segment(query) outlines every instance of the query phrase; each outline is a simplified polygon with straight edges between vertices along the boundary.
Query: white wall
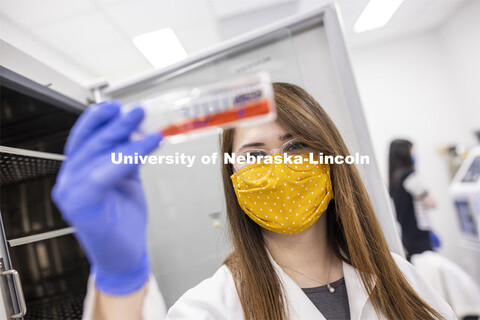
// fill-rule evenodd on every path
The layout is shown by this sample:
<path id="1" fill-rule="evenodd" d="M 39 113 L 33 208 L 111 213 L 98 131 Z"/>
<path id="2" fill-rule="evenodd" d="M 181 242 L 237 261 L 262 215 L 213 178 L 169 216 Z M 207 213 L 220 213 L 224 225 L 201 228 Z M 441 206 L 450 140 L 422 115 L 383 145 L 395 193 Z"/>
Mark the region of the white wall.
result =
<path id="1" fill-rule="evenodd" d="M 458 222 L 448 194 L 449 176 L 446 160 L 438 154 L 437 149 L 446 145 L 459 143 L 467 146 L 476 143 L 472 131 L 480 129 L 480 98 L 478 94 L 478 85 L 480 81 L 480 43 L 479 39 L 480 21 L 478 14 L 480 10 L 480 1 L 475 1 L 460 9 L 443 27 L 415 36 L 391 41 L 372 46 L 351 50 L 352 63 L 378 161 L 381 165 L 381 172 L 386 182 L 388 160 L 388 147 L 391 140 L 400 137 L 411 139 L 414 143 L 418 159 L 417 169 L 426 182 L 439 207 L 433 213 L 433 223 L 443 242 L 442 252 L 448 257 L 461 263 L 461 251 L 457 250 L 459 233 Z"/>
<path id="2" fill-rule="evenodd" d="M 457 104 L 461 106 L 461 110 L 465 112 L 464 119 L 466 128 L 475 128 L 480 131 L 480 97 L 479 93 L 480 85 L 480 1 L 472 1 L 470 4 L 464 7 L 443 26 L 439 31 L 438 37 L 440 46 L 440 50 L 445 58 L 445 65 L 451 78 Z"/>

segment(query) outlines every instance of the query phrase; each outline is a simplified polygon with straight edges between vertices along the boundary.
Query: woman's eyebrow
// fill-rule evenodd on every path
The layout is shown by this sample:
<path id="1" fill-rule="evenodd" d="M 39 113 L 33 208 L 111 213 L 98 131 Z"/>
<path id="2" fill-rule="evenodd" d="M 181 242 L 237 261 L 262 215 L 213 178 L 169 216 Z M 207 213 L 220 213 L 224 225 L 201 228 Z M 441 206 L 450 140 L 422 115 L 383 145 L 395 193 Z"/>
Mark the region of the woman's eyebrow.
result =
<path id="1" fill-rule="evenodd" d="M 289 133 L 286 134 L 282 136 L 279 136 L 279 140 L 284 141 L 293 137 L 293 135 Z"/>

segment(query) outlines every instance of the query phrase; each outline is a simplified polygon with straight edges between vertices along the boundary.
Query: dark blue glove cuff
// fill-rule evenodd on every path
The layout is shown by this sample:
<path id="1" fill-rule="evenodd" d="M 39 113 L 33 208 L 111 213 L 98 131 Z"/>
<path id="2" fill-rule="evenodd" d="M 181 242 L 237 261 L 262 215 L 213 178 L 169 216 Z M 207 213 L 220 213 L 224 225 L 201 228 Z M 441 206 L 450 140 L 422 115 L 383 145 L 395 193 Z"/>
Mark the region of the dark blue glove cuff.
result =
<path id="1" fill-rule="evenodd" d="M 103 272 L 94 265 L 91 268 L 91 272 L 95 277 L 95 283 L 97 288 L 104 293 L 115 295 L 128 295 L 142 288 L 147 283 L 151 271 L 150 266 L 149 255 L 145 252 L 139 260 L 136 266 L 131 270 L 116 274 L 108 273 Z"/>

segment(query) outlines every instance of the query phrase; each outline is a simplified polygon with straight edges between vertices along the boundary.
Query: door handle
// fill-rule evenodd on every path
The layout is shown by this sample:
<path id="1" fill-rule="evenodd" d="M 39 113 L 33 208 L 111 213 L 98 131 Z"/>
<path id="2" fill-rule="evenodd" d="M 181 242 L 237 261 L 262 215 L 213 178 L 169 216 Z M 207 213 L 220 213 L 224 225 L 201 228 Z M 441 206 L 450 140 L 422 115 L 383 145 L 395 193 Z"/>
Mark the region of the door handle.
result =
<path id="1" fill-rule="evenodd" d="M 23 318 L 21 317 L 25 316 L 27 310 L 22 287 L 19 274 L 16 270 L 12 269 L 4 271 L 2 271 L 0 275 L 5 276 L 12 275 L 14 281 L 14 285 L 16 293 L 19 303 L 20 312 L 16 314 L 11 315 L 9 318 L 14 319 Z"/>

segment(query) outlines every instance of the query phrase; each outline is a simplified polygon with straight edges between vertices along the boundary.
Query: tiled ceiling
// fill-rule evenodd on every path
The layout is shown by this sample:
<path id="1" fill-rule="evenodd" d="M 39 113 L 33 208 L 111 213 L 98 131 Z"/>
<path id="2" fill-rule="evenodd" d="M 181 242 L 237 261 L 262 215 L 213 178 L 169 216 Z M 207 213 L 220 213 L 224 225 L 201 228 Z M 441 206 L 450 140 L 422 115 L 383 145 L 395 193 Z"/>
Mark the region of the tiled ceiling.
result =
<path id="1" fill-rule="evenodd" d="M 101 77 L 106 78 L 112 84 L 152 70 L 152 66 L 134 46 L 132 42 L 133 37 L 140 34 L 168 27 L 173 29 L 189 54 L 207 48 L 227 38 L 299 12 L 307 11 L 330 2 L 326 0 L 265 0 L 261 1 L 219 0 L 90 0 L 76 1 L 54 0 L 3 0 L 0 4 L 0 30 L 1 38 L 54 68 L 69 75 L 73 79 L 84 84 Z M 387 27 L 363 34 L 353 34 L 353 25 L 368 1 L 364 0 L 338 0 L 344 22 L 347 43 L 352 46 L 360 46 L 433 28 L 445 21 L 461 5 L 469 0 L 406 0 Z"/>

